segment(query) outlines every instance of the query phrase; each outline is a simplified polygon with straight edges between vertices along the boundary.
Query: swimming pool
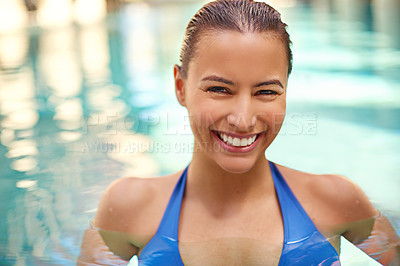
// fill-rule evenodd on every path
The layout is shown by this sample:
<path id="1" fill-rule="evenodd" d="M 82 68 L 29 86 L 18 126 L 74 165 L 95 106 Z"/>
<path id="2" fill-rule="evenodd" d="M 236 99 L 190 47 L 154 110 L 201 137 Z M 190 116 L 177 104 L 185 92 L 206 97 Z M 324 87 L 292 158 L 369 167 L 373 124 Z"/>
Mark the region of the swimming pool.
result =
<path id="1" fill-rule="evenodd" d="M 201 2 L 192 1 L 185 5 L 132 3 L 124 5 L 118 14 L 110 14 L 103 22 L 88 26 L 73 25 L 50 29 L 35 27 L 0 35 L 1 62 L 0 83 L 0 195 L 1 199 L 0 236 L 0 265 L 72 265 L 78 256 L 83 232 L 94 215 L 99 198 L 107 185 L 120 176 L 151 176 L 168 173 L 185 167 L 190 159 L 192 137 L 185 111 L 177 102 L 173 93 L 172 64 L 177 63 L 179 50 L 185 24 L 193 12 L 199 8 Z M 377 207 L 386 213 L 399 233 L 400 223 L 400 162 L 400 52 L 395 42 L 383 34 L 372 30 L 371 9 L 366 7 L 364 16 L 350 19 L 331 7 L 315 4 L 301 4 L 290 6 L 296 1 L 284 1 L 288 6 L 281 9 L 294 43 L 294 71 L 289 81 L 287 116 L 280 135 L 267 151 L 268 158 L 275 162 L 314 173 L 337 173 L 347 176 L 361 186 Z M 348 255 L 348 261 L 357 261 L 358 256 Z"/>

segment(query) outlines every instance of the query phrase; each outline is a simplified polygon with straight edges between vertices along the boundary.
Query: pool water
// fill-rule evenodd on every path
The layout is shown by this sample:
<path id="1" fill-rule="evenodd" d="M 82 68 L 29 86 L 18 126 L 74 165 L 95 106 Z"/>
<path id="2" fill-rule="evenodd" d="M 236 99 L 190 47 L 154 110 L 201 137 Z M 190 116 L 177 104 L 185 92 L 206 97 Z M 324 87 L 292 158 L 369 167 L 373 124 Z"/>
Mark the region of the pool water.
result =
<path id="1" fill-rule="evenodd" d="M 0 34 L 0 201 L 0 265 L 73 265 L 79 253 L 82 236 L 96 210 L 97 204 L 105 187 L 120 176 L 154 176 L 177 171 L 188 164 L 192 147 L 192 137 L 185 109 L 179 106 L 173 92 L 172 67 L 177 61 L 185 24 L 201 4 L 199 0 L 184 4 L 156 4 L 134 3 L 123 5 L 118 13 L 110 14 L 103 22 L 88 26 L 73 24 L 65 27 L 46 29 L 31 25 L 22 31 Z M 272 161 L 305 171 L 345 175 L 362 187 L 376 207 L 386 214 L 398 232 L 400 228 L 400 60 L 400 48 L 385 34 L 373 30 L 370 8 L 365 8 L 365 15 L 352 19 L 318 4 L 302 4 L 280 8 L 292 36 L 294 57 L 294 70 L 289 80 L 287 116 L 280 135 L 267 151 L 267 157 Z M 365 257 L 353 250 L 350 244 L 345 243 L 344 257 L 350 266 L 365 262 Z"/>

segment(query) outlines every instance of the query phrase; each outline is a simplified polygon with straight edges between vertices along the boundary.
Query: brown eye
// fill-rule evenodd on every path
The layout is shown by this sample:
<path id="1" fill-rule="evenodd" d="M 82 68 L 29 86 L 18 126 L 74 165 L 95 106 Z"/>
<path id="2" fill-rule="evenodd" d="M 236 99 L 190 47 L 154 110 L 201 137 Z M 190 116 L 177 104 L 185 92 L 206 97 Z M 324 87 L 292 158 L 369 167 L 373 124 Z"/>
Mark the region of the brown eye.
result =
<path id="1" fill-rule="evenodd" d="M 259 90 L 261 91 L 257 91 L 256 94 L 257 95 L 274 95 L 278 94 L 276 91 L 272 90 Z"/>
<path id="2" fill-rule="evenodd" d="M 207 90 L 207 92 L 220 93 L 230 93 L 228 89 L 223 87 L 213 86 L 215 87 L 211 87 L 207 88 L 206 92 Z"/>

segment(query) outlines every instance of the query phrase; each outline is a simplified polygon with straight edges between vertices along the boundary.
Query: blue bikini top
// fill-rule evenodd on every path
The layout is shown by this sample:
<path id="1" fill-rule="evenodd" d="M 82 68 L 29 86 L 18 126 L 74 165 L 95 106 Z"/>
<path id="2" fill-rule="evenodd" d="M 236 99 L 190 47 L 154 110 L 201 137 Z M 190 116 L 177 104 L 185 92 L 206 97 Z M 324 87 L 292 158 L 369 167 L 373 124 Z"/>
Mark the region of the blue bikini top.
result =
<path id="1" fill-rule="evenodd" d="M 283 247 L 279 263 L 279 266 L 286 265 L 340 265 L 339 256 L 335 249 L 330 243 L 317 229 L 294 195 L 274 163 L 269 162 L 276 192 L 278 196 L 281 211 L 283 219 L 284 231 L 284 238 Z M 186 183 L 188 166 L 186 167 L 175 187 L 157 231 L 153 237 L 142 250 L 138 259 L 140 266 L 151 265 L 175 265 L 184 265 L 181 258 L 178 245 L 178 233 L 181 205 Z"/>

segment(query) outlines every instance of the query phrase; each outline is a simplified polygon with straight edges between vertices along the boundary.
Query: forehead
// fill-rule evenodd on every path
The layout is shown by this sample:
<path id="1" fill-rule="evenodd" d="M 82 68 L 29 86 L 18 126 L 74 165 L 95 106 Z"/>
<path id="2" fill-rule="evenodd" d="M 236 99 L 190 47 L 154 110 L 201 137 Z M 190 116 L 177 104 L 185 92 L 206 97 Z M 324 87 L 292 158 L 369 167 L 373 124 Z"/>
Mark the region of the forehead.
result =
<path id="1" fill-rule="evenodd" d="M 287 79 L 288 63 L 284 45 L 277 35 L 272 33 L 243 33 L 231 31 L 210 31 L 205 34 L 203 34 L 196 47 L 196 51 L 194 57 L 190 62 L 188 72 L 189 76 L 200 76 L 212 74 L 218 74 L 231 77 L 234 76 L 238 78 L 245 76 L 257 78 L 263 78 L 271 76 Z"/>

